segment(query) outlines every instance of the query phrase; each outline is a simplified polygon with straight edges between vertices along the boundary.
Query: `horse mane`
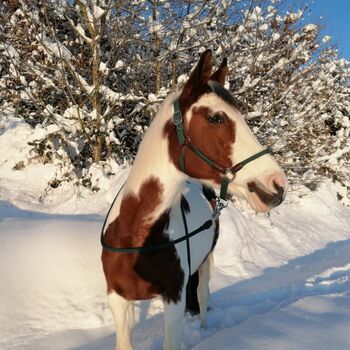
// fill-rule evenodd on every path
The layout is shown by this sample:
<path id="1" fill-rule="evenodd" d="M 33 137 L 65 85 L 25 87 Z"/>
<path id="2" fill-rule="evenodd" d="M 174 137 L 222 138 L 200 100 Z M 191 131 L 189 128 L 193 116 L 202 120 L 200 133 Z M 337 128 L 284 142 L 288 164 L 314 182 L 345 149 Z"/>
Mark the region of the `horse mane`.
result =
<path id="1" fill-rule="evenodd" d="M 152 121 L 152 125 L 155 121 L 155 123 L 159 122 L 166 121 L 172 117 L 173 113 L 173 109 L 172 105 L 175 100 L 179 97 L 180 93 L 180 91 L 174 91 L 176 92 L 171 92 L 161 104 L 157 112 Z"/>
<path id="2" fill-rule="evenodd" d="M 230 93 L 227 89 L 217 82 L 209 79 L 208 84 L 209 86 L 212 91 L 226 102 L 231 105 L 241 113 L 244 106 L 242 102 L 240 101 Z"/>

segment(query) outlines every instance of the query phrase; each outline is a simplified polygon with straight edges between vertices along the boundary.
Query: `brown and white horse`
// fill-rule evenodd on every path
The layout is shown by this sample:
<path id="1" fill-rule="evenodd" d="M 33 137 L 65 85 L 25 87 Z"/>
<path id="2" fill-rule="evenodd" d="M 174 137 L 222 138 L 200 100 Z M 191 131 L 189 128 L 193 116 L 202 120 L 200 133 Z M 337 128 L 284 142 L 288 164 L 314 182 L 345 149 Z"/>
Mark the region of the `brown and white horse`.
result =
<path id="1" fill-rule="evenodd" d="M 185 181 L 190 177 L 198 180 L 203 184 L 217 189 L 220 185 L 223 175 L 217 168 L 210 165 L 189 149 L 179 144 L 176 128 L 172 119 L 174 112 L 174 101 L 178 100 L 186 135 L 201 152 L 224 168 L 229 168 L 263 149 L 246 124 L 235 101 L 223 87 L 228 68 L 225 59 L 216 72 L 212 74 L 212 52 L 208 49 L 203 54 L 181 93 L 173 93 L 164 101 L 141 143 L 136 157 L 127 180 L 115 201 L 107 217 L 104 233 L 105 242 L 114 247 L 133 247 L 159 245 L 185 235 L 181 209 L 186 211 L 188 230 L 193 231 L 211 216 L 213 211 L 213 195 L 206 187 L 193 186 L 188 194 Z M 180 349 L 181 326 L 186 304 L 186 285 L 190 271 L 199 271 L 199 281 L 197 292 L 200 310 L 201 325 L 205 327 L 209 289 L 208 285 L 211 267 L 211 254 L 217 238 L 218 226 L 218 220 L 215 225 L 190 239 L 191 263 L 189 269 L 186 241 L 152 252 L 115 253 L 104 249 L 102 253 L 102 261 L 108 288 L 108 298 L 115 322 L 117 337 L 117 349 L 123 350 L 132 349 L 131 337 L 134 315 L 133 301 L 149 299 L 160 296 L 164 303 L 165 326 L 164 349 Z M 282 202 L 287 188 L 286 177 L 270 154 L 264 154 L 241 169 L 228 187 L 229 192 L 245 198 L 255 210 L 265 212 Z M 185 172 L 180 169 L 179 158 L 183 153 Z"/>

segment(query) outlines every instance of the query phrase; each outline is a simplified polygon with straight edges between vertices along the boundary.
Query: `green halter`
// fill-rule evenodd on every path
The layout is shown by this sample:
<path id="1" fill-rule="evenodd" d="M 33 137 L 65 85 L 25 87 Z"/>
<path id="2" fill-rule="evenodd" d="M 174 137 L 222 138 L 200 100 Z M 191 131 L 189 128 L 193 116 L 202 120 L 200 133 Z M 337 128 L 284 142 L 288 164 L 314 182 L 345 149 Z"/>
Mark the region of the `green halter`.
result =
<path id="1" fill-rule="evenodd" d="M 195 145 L 194 146 L 187 135 L 186 137 L 182 114 L 180 108 L 179 101 L 177 98 L 174 102 L 174 107 L 173 122 L 176 127 L 176 130 L 179 143 L 181 145 L 181 149 L 179 159 L 179 165 L 181 170 L 186 174 L 185 163 L 185 155 L 184 151 L 186 146 L 190 150 L 205 162 L 215 169 L 219 171 L 223 176 L 221 182 L 220 195 L 220 199 L 227 202 L 227 197 L 228 185 L 233 181 L 235 177 L 237 172 L 242 169 L 245 165 L 258 158 L 266 154 L 272 154 L 272 150 L 268 148 L 265 149 L 236 164 L 236 165 L 230 168 L 226 168 L 219 165 L 215 161 L 208 157 L 199 149 Z"/>
<path id="2" fill-rule="evenodd" d="M 229 183 L 233 181 L 237 172 L 244 166 L 250 162 L 268 153 L 272 154 L 272 150 L 268 149 L 261 151 L 230 168 L 226 168 L 219 165 L 214 161 L 208 157 L 201 151 L 191 143 L 190 139 L 186 136 L 181 113 L 178 100 L 174 100 L 174 110 L 173 121 L 176 127 L 178 139 L 182 149 L 180 155 L 179 162 L 181 170 L 186 173 L 185 168 L 184 147 L 188 148 L 204 161 L 223 174 L 220 192 L 220 198 L 216 198 L 216 205 L 212 217 L 192 232 L 188 232 L 186 216 L 183 208 L 181 206 L 181 210 L 185 231 L 185 235 L 177 239 L 153 246 L 135 247 L 114 247 L 105 242 L 104 235 L 104 231 L 109 214 L 122 188 L 120 189 L 113 202 L 108 212 L 103 225 L 100 238 L 101 244 L 105 250 L 116 253 L 148 253 L 160 250 L 172 246 L 186 240 L 187 246 L 187 253 L 190 275 L 191 275 L 190 253 L 189 238 L 196 235 L 201 232 L 209 229 L 219 216 L 223 208 L 227 207 L 227 192 Z"/>

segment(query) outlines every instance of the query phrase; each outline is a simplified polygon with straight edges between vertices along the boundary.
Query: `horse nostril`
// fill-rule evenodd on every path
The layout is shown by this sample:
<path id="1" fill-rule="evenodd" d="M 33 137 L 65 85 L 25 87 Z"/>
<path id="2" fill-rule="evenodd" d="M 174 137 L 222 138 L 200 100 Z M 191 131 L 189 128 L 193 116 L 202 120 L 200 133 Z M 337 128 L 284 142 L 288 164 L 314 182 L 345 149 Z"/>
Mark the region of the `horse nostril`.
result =
<path id="1" fill-rule="evenodd" d="M 287 191 L 288 185 L 286 178 L 283 173 L 275 173 L 269 178 L 268 183 L 267 181 L 270 190 L 274 192 L 277 192 L 277 194 L 282 195 Z"/>
<path id="2" fill-rule="evenodd" d="M 273 180 L 273 185 L 275 189 L 277 192 L 277 196 L 279 196 L 283 198 L 284 192 L 284 187 L 280 186 L 279 184 L 274 181 Z"/>

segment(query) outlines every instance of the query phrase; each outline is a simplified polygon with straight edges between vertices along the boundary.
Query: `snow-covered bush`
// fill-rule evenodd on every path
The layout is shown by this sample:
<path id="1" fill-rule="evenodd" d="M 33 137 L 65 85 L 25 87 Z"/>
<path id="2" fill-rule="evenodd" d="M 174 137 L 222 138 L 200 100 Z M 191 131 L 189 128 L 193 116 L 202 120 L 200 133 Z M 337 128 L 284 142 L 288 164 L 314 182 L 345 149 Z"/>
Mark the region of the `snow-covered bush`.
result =
<path id="1" fill-rule="evenodd" d="M 279 161 L 286 170 L 291 181 L 302 182 L 314 187 L 324 176 L 332 178 L 342 186 L 339 195 L 345 201 L 350 188 L 348 176 L 350 168 L 349 133 L 350 127 L 349 62 L 338 57 L 329 36 L 320 37 L 320 26 L 305 21 L 304 12 L 306 8 L 284 0 L 166 1 L 117 1 L 107 0 L 45 1 L 13 0 L 0 4 L 1 23 L 0 38 L 1 103 L 5 104 L 34 128 L 43 128 L 42 137 L 31 141 L 32 151 L 28 157 L 34 161 L 65 163 L 64 171 L 50 186 L 57 187 L 63 181 L 72 181 L 97 190 L 96 186 L 91 185 L 89 168 L 95 163 L 103 167 L 112 158 L 119 164 L 131 164 L 138 145 L 159 104 L 170 90 L 181 86 L 202 50 L 212 48 L 218 61 L 225 56 L 229 59 L 230 74 L 227 86 L 242 102 L 247 121 L 264 144 L 272 146 Z"/>

